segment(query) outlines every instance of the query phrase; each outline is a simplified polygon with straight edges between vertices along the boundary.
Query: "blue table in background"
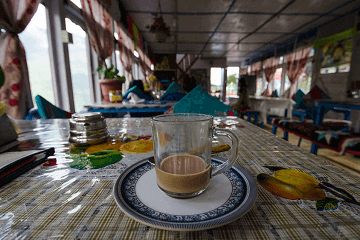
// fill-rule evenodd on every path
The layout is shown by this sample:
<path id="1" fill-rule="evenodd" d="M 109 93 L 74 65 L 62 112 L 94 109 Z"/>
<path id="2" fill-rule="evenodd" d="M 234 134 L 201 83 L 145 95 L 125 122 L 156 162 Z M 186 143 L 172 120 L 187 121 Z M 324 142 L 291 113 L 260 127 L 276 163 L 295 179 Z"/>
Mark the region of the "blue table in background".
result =
<path id="1" fill-rule="evenodd" d="M 107 117 L 113 117 L 111 118 L 121 117 L 128 113 L 129 113 L 131 117 L 149 117 L 162 114 L 164 113 L 174 105 L 178 102 L 156 101 L 150 101 L 150 102 L 134 104 L 128 103 L 122 102 L 124 103 L 106 103 L 108 104 L 101 103 L 97 103 L 83 106 L 90 112 L 99 112 L 103 113 Z"/>
<path id="2" fill-rule="evenodd" d="M 360 111 L 360 99 L 356 99 L 343 101 L 339 101 L 326 99 L 322 100 L 316 100 L 317 108 L 315 120 L 315 125 L 322 125 L 323 119 L 324 119 L 325 111 L 326 108 L 333 108 L 346 110 L 355 110 Z M 354 132 L 359 132 L 360 119 L 360 115 L 359 112 L 355 112 L 350 113 L 354 116 L 352 117 L 353 121 L 351 127 Z M 316 149 L 320 147 L 313 143 L 312 142 L 311 151 L 312 152 L 316 152 L 317 150 Z"/>
<path id="3" fill-rule="evenodd" d="M 325 108 L 334 108 L 348 110 L 356 110 L 360 111 L 360 99 L 355 99 L 353 100 L 342 101 L 330 100 L 316 100 L 317 108 L 315 120 L 315 125 L 322 125 L 325 113 Z M 359 116 L 357 113 L 357 118 L 352 124 L 353 129 L 357 132 L 359 131 Z M 351 113 L 354 114 L 354 112 Z"/>

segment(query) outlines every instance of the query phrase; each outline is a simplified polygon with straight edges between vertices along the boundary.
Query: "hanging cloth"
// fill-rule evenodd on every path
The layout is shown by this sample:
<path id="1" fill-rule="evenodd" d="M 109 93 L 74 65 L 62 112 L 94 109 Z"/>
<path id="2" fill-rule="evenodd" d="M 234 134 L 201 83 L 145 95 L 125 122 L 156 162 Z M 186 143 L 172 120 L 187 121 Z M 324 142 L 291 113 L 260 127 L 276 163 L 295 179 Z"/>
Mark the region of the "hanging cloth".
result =
<path id="1" fill-rule="evenodd" d="M 0 1 L 0 28 L 5 29 L 6 33 L 1 34 L 0 41 L 0 66 L 2 67 L 5 77 L 5 81 L 3 85 L 0 89 L 0 101 L 6 106 L 8 115 L 16 119 L 24 119 L 27 113 L 33 106 L 31 94 L 28 70 L 26 58 L 25 50 L 18 36 L 26 27 L 37 10 L 40 0 L 9 0 L 5 1 Z"/>
<path id="2" fill-rule="evenodd" d="M 87 31 L 89 38 L 90 43 L 93 48 L 98 55 L 100 62 L 100 64 L 105 65 L 105 59 L 111 56 L 113 51 L 114 43 L 112 32 L 111 21 L 111 17 L 108 11 L 96 0 L 81 0 L 82 12 L 84 18 Z"/>
<path id="3" fill-rule="evenodd" d="M 304 72 L 306 68 L 311 50 L 311 46 L 309 46 L 286 56 L 286 62 L 287 60 L 286 68 L 286 72 L 290 82 L 290 89 L 289 89 L 287 98 L 291 98 L 295 92 L 295 89 L 296 83 Z"/>
<path id="4" fill-rule="evenodd" d="M 271 96 L 271 92 L 272 93 L 270 85 L 274 78 L 274 75 L 278 67 L 280 58 L 272 58 L 264 61 L 264 72 L 266 80 L 268 83 L 266 90 L 260 95 L 265 96 Z"/>
<path id="5" fill-rule="evenodd" d="M 116 26 L 118 37 L 118 46 L 120 54 L 120 61 L 125 70 L 124 74 L 126 79 L 126 87 L 128 87 L 133 78 L 132 70 L 134 53 L 134 43 L 132 39 L 126 33 L 119 24 L 118 22 Z"/>

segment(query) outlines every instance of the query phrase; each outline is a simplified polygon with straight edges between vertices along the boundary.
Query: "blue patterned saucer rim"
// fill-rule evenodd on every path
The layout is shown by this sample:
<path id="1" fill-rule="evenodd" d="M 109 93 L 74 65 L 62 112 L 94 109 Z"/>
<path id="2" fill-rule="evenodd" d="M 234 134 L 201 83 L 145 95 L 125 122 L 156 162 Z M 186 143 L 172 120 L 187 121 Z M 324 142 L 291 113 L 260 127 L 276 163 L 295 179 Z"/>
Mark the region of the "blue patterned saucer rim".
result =
<path id="1" fill-rule="evenodd" d="M 148 162 L 146 158 L 128 167 L 118 178 L 113 189 L 114 197 L 119 207 L 126 215 L 139 222 L 152 227 L 166 230 L 185 231 L 195 231 L 209 229 L 219 227 L 230 223 L 236 220 L 250 210 L 255 202 L 257 194 L 257 185 L 254 179 L 248 171 L 236 163 L 227 172 L 223 173 L 230 181 L 232 188 L 232 192 L 230 196 L 223 205 L 205 213 L 190 215 L 175 215 L 161 212 L 150 208 L 140 201 L 136 194 L 135 188 L 138 181 L 145 173 L 153 169 L 155 167 Z M 218 165 L 226 161 L 226 159 L 212 155 L 212 165 Z"/>

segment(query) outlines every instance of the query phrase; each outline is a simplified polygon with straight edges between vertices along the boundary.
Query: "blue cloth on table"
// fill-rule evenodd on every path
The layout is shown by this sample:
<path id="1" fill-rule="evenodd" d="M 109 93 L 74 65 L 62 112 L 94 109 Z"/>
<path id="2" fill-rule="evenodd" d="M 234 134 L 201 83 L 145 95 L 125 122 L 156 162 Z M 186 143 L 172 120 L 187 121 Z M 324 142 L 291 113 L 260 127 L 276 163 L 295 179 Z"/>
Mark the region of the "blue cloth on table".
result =
<path id="1" fill-rule="evenodd" d="M 37 108 L 31 108 L 28 112 L 26 116 L 25 115 L 25 120 L 34 120 L 42 118 L 40 116 Z"/>
<path id="2" fill-rule="evenodd" d="M 72 113 L 66 111 L 55 106 L 39 95 L 38 94 L 35 98 L 36 103 L 38 108 L 38 112 L 41 118 L 47 119 L 56 118 L 70 118 L 72 114 Z"/>
<path id="3" fill-rule="evenodd" d="M 293 107 L 296 108 L 300 108 L 299 106 L 301 101 L 303 97 L 304 96 L 306 95 L 302 89 L 300 89 L 296 92 L 295 97 L 295 102 L 296 102 Z"/>
<path id="4" fill-rule="evenodd" d="M 161 97 L 160 96 L 160 100 L 165 100 L 166 96 L 169 94 L 178 92 L 182 89 L 181 88 L 176 82 L 172 82 Z"/>
<path id="5" fill-rule="evenodd" d="M 152 100 L 152 97 L 149 95 L 145 93 L 137 86 L 135 86 L 131 87 L 123 96 L 123 99 L 127 100 L 128 98 L 128 94 L 132 92 L 132 93 L 136 94 L 139 98 L 147 100 Z"/>
<path id="6" fill-rule="evenodd" d="M 187 95 L 184 93 L 178 92 L 174 92 L 172 93 L 167 94 L 163 99 L 162 97 L 162 100 L 173 101 L 179 101 L 185 96 Z"/>
<path id="7" fill-rule="evenodd" d="M 237 113 L 230 107 L 226 105 L 222 102 L 216 98 L 208 94 L 209 93 L 199 85 L 196 87 L 185 96 L 177 103 L 173 107 L 173 113 L 199 113 L 206 114 L 214 116 L 220 116 L 237 115 Z"/>
<path id="8" fill-rule="evenodd" d="M 315 100 L 324 99 L 331 99 L 323 90 L 316 85 L 310 90 L 310 92 L 309 93 L 303 96 L 301 100 L 298 104 L 298 108 L 305 110 L 306 110 L 306 118 L 313 119 L 315 118 L 316 110 L 317 110 L 317 106 L 315 106 Z M 325 108 L 324 115 L 328 112 L 331 108 Z"/>

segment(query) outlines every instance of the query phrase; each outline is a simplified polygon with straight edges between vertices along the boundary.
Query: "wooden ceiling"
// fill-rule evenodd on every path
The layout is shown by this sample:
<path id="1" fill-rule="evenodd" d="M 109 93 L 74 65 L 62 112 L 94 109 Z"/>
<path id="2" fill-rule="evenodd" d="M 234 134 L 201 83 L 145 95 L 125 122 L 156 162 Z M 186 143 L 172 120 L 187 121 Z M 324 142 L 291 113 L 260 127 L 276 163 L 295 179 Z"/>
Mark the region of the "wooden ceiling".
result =
<path id="1" fill-rule="evenodd" d="M 316 29 L 321 26 L 347 15 L 360 10 L 360 0 L 237 0 L 175 0 L 171 1 L 165 0 L 160 0 L 161 12 L 166 23 L 171 26 L 171 37 L 164 43 L 157 43 L 152 35 L 146 27 L 153 22 L 153 13 L 160 13 L 159 0 L 120 0 L 129 15 L 151 47 L 154 53 L 201 54 L 201 57 L 211 59 L 226 58 L 228 65 L 238 65 L 243 62 L 260 55 L 267 51 L 291 42 L 296 42 L 304 38 L 313 41 L 316 36 Z"/>

